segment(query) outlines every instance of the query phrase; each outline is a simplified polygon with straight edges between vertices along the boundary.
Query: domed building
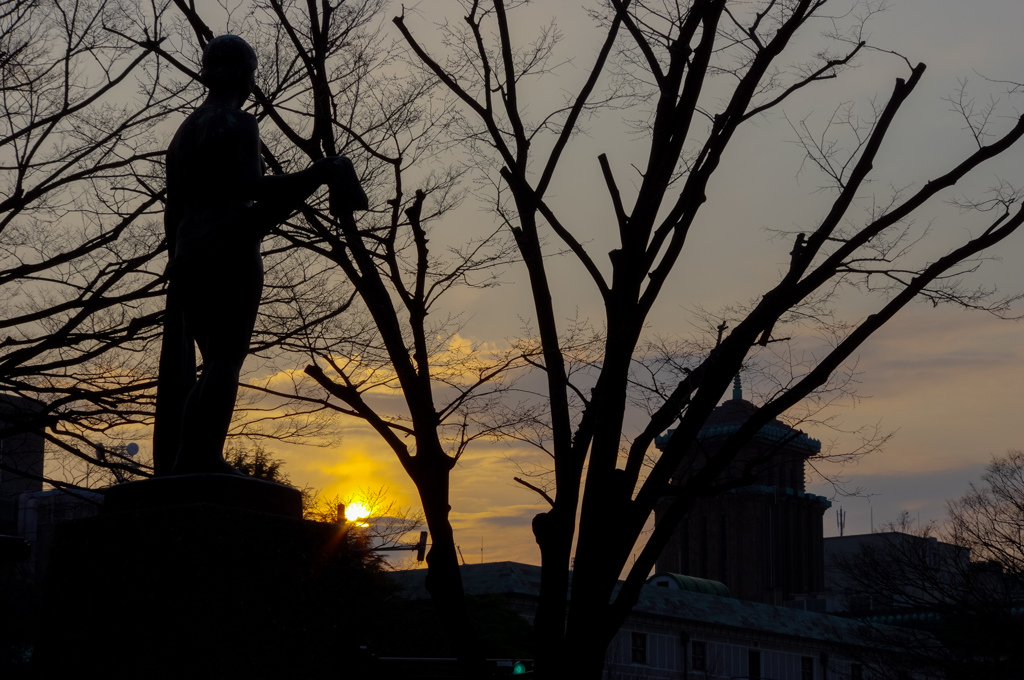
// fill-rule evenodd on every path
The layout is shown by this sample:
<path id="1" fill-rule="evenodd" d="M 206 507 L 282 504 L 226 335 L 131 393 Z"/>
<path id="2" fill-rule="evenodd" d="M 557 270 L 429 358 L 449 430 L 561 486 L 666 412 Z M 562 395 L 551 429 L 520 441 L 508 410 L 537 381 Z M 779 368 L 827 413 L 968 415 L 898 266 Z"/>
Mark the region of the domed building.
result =
<path id="1" fill-rule="evenodd" d="M 725 474 L 726 480 L 747 477 L 745 485 L 711 498 L 699 499 L 667 545 L 657 563 L 655 570 L 723 582 L 734 598 L 775 605 L 785 605 L 824 611 L 824 600 L 818 597 L 824 590 L 823 513 L 832 504 L 824 497 L 806 493 L 804 467 L 807 459 L 821 452 L 821 443 L 775 419 L 742 448 Z M 740 380 L 737 375 L 732 396 L 712 412 L 673 480 L 676 484 L 685 479 L 691 466 L 697 470 L 758 408 L 743 398 Z M 655 443 L 661 450 L 674 432 L 670 430 Z M 655 521 L 659 522 L 668 505 L 656 508 Z"/>

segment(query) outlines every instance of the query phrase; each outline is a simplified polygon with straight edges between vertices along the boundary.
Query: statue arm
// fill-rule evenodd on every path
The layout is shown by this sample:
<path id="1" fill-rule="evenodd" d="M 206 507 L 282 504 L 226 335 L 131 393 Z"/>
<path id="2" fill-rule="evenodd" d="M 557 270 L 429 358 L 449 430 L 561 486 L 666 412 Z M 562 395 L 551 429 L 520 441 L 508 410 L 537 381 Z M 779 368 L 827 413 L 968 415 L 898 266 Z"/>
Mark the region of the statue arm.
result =
<path id="1" fill-rule="evenodd" d="M 247 116 L 246 146 L 255 150 L 252 160 L 246 163 L 245 174 L 246 193 L 257 202 L 259 215 L 265 230 L 277 225 L 298 209 L 311 194 L 322 185 L 340 183 L 346 187 L 353 182 L 365 201 L 350 162 L 342 157 L 330 157 L 317 160 L 307 169 L 294 173 L 263 175 L 263 165 L 259 155 L 258 127 L 254 117 Z"/>
<path id="2" fill-rule="evenodd" d="M 320 159 L 308 168 L 299 172 L 276 175 L 267 175 L 257 178 L 252 185 L 252 192 L 260 205 L 265 207 L 278 206 L 290 212 L 294 210 L 320 186 L 329 182 L 331 178 L 330 165 L 331 159 Z"/>

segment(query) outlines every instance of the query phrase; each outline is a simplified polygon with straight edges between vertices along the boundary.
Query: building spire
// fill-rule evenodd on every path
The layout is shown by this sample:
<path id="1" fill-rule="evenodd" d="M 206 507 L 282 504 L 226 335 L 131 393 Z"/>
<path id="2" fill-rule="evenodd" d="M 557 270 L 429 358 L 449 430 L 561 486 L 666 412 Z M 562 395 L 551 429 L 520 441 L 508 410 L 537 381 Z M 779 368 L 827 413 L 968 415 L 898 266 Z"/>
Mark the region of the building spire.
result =
<path id="1" fill-rule="evenodd" d="M 738 372 L 734 379 L 732 398 L 734 400 L 742 400 L 742 390 L 740 374 Z"/>

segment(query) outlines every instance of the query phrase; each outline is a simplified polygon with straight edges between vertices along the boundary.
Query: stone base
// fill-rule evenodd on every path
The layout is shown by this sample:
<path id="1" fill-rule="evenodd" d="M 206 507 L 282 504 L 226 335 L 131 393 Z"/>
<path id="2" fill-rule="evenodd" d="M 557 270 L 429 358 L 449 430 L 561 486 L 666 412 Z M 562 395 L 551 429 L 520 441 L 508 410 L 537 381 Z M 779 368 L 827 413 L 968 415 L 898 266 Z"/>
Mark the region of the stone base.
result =
<path id="1" fill-rule="evenodd" d="M 363 554 L 351 549 L 341 527 L 268 512 L 240 508 L 264 491 L 233 481 L 168 478 L 109 495 L 112 513 L 59 525 L 56 530 L 35 662 L 39 677 L 94 675 L 106 678 L 281 678 L 360 677 L 359 632 L 389 592 L 380 574 L 362 567 Z M 156 507 L 159 497 L 188 491 L 194 501 L 215 488 L 220 495 L 227 488 L 236 505 L 197 502 Z M 154 489 L 153 496 L 144 502 L 140 489 Z M 283 501 L 274 507 L 297 510 Z"/>
<path id="2" fill-rule="evenodd" d="M 105 490 L 104 512 L 108 513 L 127 512 L 188 505 L 197 503 L 208 504 L 256 512 L 264 512 L 298 519 L 302 517 L 302 504 L 301 493 L 296 489 L 279 484 L 249 477 L 223 474 L 191 474 L 175 476 L 159 477 L 117 485 Z"/>

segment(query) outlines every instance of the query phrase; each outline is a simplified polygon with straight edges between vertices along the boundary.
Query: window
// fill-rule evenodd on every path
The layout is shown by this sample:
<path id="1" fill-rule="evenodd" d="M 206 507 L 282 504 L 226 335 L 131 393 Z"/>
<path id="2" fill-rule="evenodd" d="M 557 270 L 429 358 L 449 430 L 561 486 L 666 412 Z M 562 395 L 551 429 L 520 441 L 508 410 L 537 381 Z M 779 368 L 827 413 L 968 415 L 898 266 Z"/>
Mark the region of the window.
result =
<path id="1" fill-rule="evenodd" d="M 855 664 L 851 664 L 850 680 L 863 680 L 863 666 L 860 664 L 853 663 Z"/>
<path id="2" fill-rule="evenodd" d="M 814 680 L 814 659 L 811 657 L 801 657 L 801 680 Z"/>
<path id="3" fill-rule="evenodd" d="M 637 664 L 647 664 L 647 633 L 632 632 L 631 637 L 631 662 Z"/>
<path id="4" fill-rule="evenodd" d="M 707 671 L 707 651 L 706 642 L 702 641 L 693 641 L 691 644 L 691 649 L 692 669 L 695 671 Z"/>
<path id="5" fill-rule="evenodd" d="M 761 654 L 759 650 L 751 649 L 748 652 L 748 678 L 751 680 L 761 680 Z"/>

